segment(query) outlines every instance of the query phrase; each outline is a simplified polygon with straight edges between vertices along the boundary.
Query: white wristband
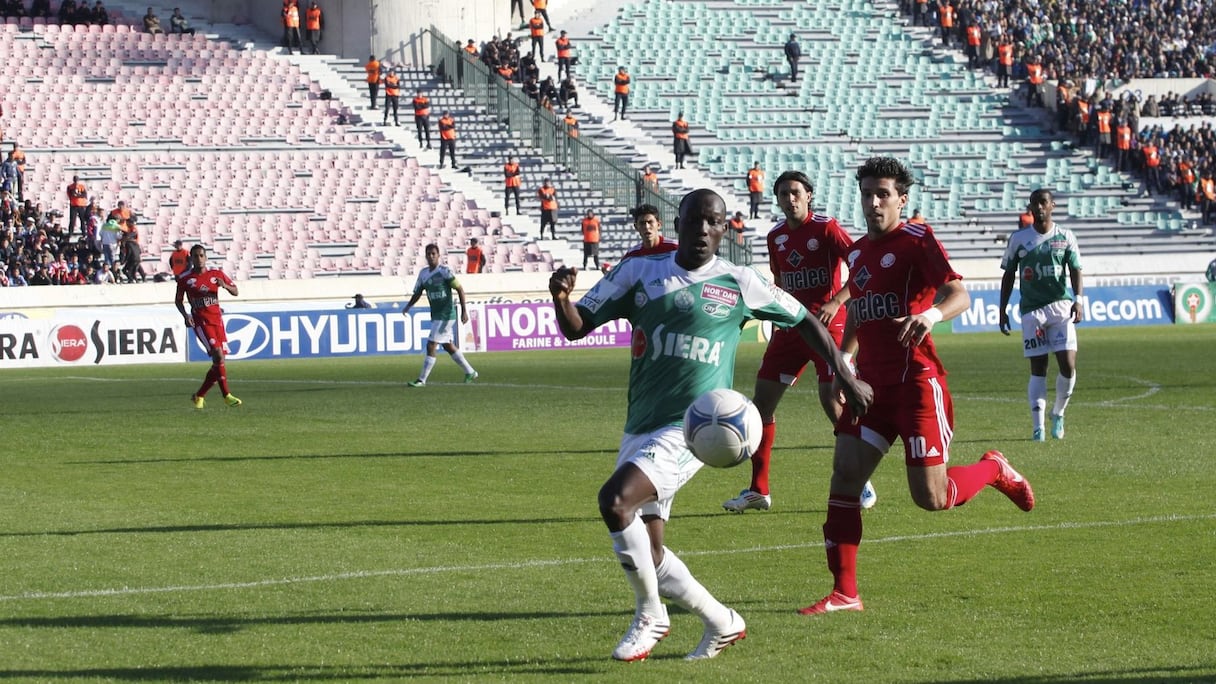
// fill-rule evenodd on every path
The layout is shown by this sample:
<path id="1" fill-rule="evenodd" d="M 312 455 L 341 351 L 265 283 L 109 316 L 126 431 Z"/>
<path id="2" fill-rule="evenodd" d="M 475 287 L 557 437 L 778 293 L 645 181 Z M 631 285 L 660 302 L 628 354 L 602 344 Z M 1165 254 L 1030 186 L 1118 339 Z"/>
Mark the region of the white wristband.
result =
<path id="1" fill-rule="evenodd" d="M 848 373 L 854 376 L 857 374 L 856 366 L 853 360 L 853 353 L 841 351 L 841 357 L 843 361 L 843 366 L 836 370 L 838 374 Z"/>
<path id="2" fill-rule="evenodd" d="M 931 307 L 920 313 L 920 315 L 926 318 L 930 321 L 930 327 L 942 321 L 943 317 L 941 310 L 935 307 Z"/>

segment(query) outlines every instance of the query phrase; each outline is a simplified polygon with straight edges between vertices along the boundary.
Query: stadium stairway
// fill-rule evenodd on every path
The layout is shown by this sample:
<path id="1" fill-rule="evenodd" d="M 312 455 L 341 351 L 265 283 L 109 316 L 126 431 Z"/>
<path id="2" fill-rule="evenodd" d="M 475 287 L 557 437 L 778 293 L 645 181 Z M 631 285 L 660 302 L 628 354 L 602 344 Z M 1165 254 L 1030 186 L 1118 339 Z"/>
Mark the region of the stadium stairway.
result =
<path id="1" fill-rule="evenodd" d="M 991 261 L 1000 259 L 1004 240 L 1034 187 L 1051 187 L 1059 197 L 1061 222 L 1077 230 L 1090 253 L 1155 254 L 1191 250 L 1207 240 L 1200 231 L 1186 231 L 1184 218 L 1168 201 L 1135 198 L 1135 181 L 1062 144 L 1041 125 L 1040 112 L 1026 110 L 969 69 L 959 53 L 936 46 L 933 34 L 905 30 L 892 3 L 854 0 L 794 5 L 773 0 L 709 0 L 677 3 L 648 1 L 626 4 L 582 46 L 583 69 L 609 74 L 617 63 L 629 64 L 634 77 L 633 119 L 651 139 L 670 141 L 669 123 L 680 109 L 688 113 L 699 167 L 720 184 L 732 186 L 737 206 L 746 206 L 745 172 L 758 159 L 771 179 L 784 168 L 805 168 L 816 183 L 816 208 L 840 216 L 846 225 L 861 226 L 850 174 L 868 155 L 889 154 L 909 159 L 922 184 L 913 194 L 913 206 L 923 210 L 954 255 Z M 790 85 L 780 46 L 791 32 L 798 34 L 804 47 L 803 78 Z M 591 83 L 604 100 L 612 96 L 609 82 Z"/>

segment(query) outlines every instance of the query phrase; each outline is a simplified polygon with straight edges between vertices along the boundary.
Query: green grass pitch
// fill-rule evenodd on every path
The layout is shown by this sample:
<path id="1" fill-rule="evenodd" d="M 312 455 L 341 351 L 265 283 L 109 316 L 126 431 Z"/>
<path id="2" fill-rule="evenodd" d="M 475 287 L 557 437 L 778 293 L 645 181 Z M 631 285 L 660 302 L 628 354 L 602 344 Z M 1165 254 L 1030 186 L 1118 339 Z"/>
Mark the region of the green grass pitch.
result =
<path id="1" fill-rule="evenodd" d="M 631 619 L 632 599 L 596 510 L 595 493 L 611 470 L 624 416 L 627 349 L 473 355 L 480 382 L 465 387 L 459 369 L 442 354 L 428 388 L 408 389 L 422 358 L 230 363 L 232 390 L 246 405 L 229 410 L 215 391 L 205 411 L 194 411 L 188 399 L 207 369 L 204 364 L 3 371 L 0 387 L 0 681 L 203 681 L 1056 682 L 1216 682 L 1216 327 L 1082 329 L 1078 381 L 1065 440 L 1031 444 L 1025 396 L 1027 369 L 1016 340 L 993 334 L 940 336 L 957 412 L 953 462 L 970 462 L 990 447 L 1002 449 L 1035 486 L 1039 506 L 1027 515 L 992 489 L 957 510 L 927 514 L 907 496 L 901 451 L 893 452 L 874 475 L 880 503 L 866 514 L 858 577 L 867 611 L 805 618 L 794 612 L 831 588 L 821 546 L 832 438 L 809 384 L 791 390 L 779 410 L 771 512 L 727 515 L 719 505 L 747 483 L 748 469 L 702 471 L 678 496 L 667 540 L 708 588 L 747 618 L 749 637 L 711 662 L 682 662 L 702 634 L 696 617 L 673 611 L 673 631 L 646 663 L 616 664 L 608 656 Z M 741 347 L 735 386 L 749 395 L 763 346 Z"/>

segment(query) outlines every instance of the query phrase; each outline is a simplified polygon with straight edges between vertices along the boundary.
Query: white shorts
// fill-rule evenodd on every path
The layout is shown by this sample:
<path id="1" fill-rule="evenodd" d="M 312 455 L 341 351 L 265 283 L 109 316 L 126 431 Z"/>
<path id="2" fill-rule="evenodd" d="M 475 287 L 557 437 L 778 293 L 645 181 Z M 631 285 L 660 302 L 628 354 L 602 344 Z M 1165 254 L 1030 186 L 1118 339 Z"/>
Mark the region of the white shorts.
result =
<path id="1" fill-rule="evenodd" d="M 657 501 L 647 503 L 639 508 L 640 515 L 655 515 L 665 520 L 669 518 L 673 499 L 677 491 L 695 475 L 704 464 L 695 458 L 686 445 L 681 426 L 665 426 L 649 433 L 633 435 L 627 433 L 623 435 L 616 465 L 617 469 L 628 463 L 634 464 L 648 477 L 658 493 Z"/>
<path id="2" fill-rule="evenodd" d="M 1021 319 L 1024 347 L 1024 356 L 1028 358 L 1066 350 L 1074 351 L 1078 349 L 1076 326 L 1072 319 L 1072 300 L 1061 300 L 1027 313 L 1023 313 Z"/>
<path id="3" fill-rule="evenodd" d="M 440 320 L 436 320 L 432 319 L 428 340 L 437 344 L 445 344 L 454 342 L 457 323 L 456 319 Z"/>

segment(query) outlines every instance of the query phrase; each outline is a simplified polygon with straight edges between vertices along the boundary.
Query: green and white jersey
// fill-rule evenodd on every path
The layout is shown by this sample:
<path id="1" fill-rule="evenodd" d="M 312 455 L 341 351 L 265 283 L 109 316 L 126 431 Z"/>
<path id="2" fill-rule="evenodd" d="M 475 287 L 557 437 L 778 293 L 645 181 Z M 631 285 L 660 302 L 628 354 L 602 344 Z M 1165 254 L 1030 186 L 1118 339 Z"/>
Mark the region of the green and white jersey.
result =
<path id="1" fill-rule="evenodd" d="M 1065 266 L 1077 272 L 1081 271 L 1080 255 L 1075 235 L 1069 230 L 1054 223 L 1046 234 L 1041 234 L 1032 227 L 1018 230 L 1012 234 L 1001 262 L 1001 269 L 1006 272 L 1014 271 L 1020 274 L 1021 313 L 1031 312 L 1058 301 L 1073 301 L 1073 295 L 1069 291 Z"/>
<path id="2" fill-rule="evenodd" d="M 418 276 L 413 291 L 415 295 L 424 289 L 430 308 L 430 316 L 432 320 L 456 320 L 458 312 L 452 296 L 453 289 L 459 285 L 455 276 L 446 265 L 440 265 L 435 268 L 424 267 Z"/>
<path id="3" fill-rule="evenodd" d="M 732 387 L 736 351 L 744 321 L 750 318 L 769 320 L 783 328 L 798 324 L 808 313 L 798 301 L 763 278 L 756 271 L 716 258 L 696 271 L 687 271 L 675 262 L 675 252 L 626 259 L 602 279 L 577 304 L 584 319 L 595 327 L 617 318 L 628 319 L 633 326 L 626 434 L 642 434 L 663 426 L 681 424 L 685 410 L 699 395 L 713 388 Z"/>

